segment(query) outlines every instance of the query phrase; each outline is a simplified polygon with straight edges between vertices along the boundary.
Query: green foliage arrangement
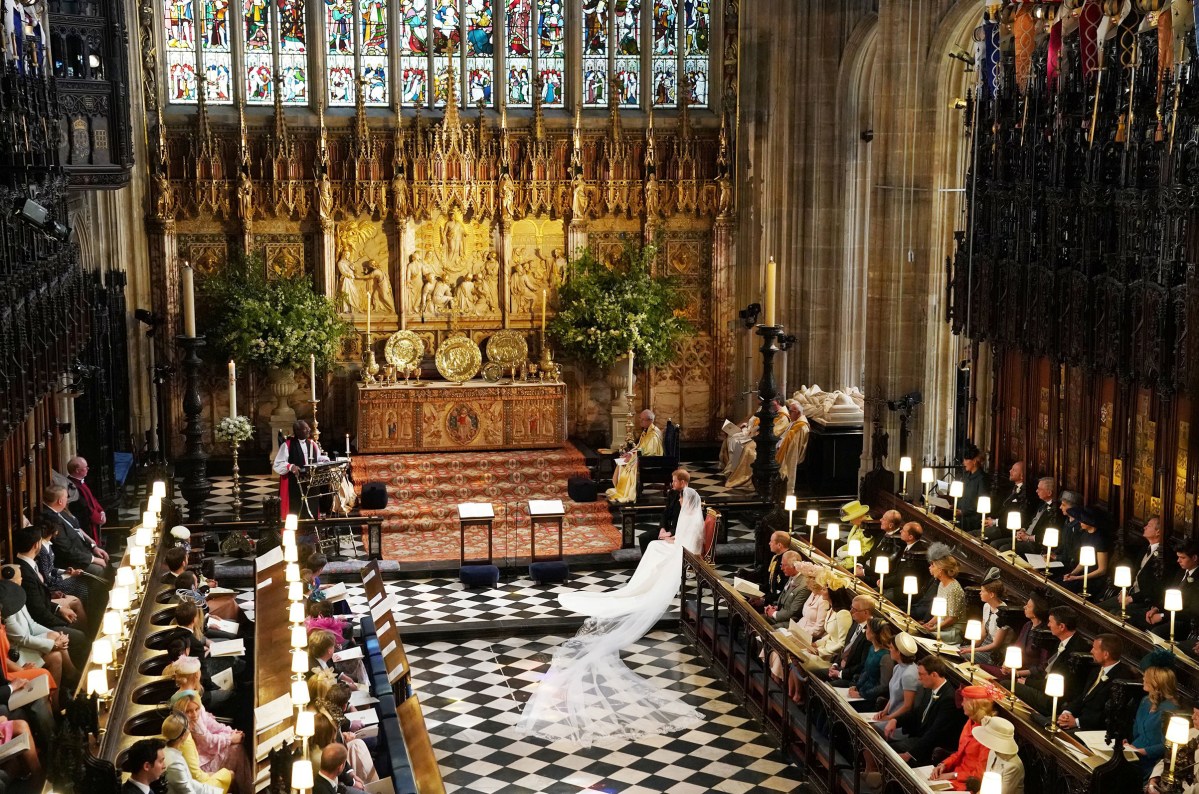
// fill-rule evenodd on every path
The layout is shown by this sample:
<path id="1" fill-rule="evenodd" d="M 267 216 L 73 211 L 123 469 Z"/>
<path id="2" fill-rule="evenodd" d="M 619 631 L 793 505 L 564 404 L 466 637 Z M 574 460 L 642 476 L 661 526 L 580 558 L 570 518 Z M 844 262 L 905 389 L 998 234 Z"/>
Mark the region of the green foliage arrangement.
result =
<path id="1" fill-rule="evenodd" d="M 680 314 L 686 299 L 677 279 L 652 275 L 652 266 L 658 246 L 626 243 L 620 259 L 611 266 L 599 260 L 590 248 L 583 248 L 569 264 L 565 282 L 559 289 L 559 312 L 548 326 L 548 333 L 564 351 L 589 361 L 602 369 L 609 368 L 631 348 L 639 368 L 657 367 L 669 364 L 678 356 L 682 340 L 693 333 L 692 325 Z"/>
<path id="2" fill-rule="evenodd" d="M 333 364 L 342 340 L 354 330 L 338 314 L 333 301 L 315 291 L 307 276 L 267 278 L 261 258 L 252 256 L 229 260 L 224 267 L 200 281 L 201 318 L 205 326 L 203 330 L 218 361 L 231 359 L 265 369 L 274 368 L 295 370 L 308 364 L 310 354 L 316 356 L 318 367 L 327 368 Z"/>

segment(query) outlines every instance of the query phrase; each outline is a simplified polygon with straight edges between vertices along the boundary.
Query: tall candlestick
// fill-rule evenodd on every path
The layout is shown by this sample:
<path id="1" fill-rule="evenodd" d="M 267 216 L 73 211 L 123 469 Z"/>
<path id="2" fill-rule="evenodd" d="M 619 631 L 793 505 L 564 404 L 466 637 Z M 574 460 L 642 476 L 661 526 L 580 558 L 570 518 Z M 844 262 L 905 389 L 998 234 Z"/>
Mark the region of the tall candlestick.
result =
<path id="1" fill-rule="evenodd" d="M 634 354 L 631 347 L 628 352 L 627 395 L 633 395 L 634 377 Z"/>
<path id="2" fill-rule="evenodd" d="M 183 304 L 184 337 L 196 338 L 194 279 L 194 272 L 188 263 L 184 261 L 181 267 L 181 284 Z"/>
<path id="3" fill-rule="evenodd" d="M 546 303 L 547 291 L 543 288 L 541 296 L 541 330 L 544 335 L 546 329 Z"/>
<path id="4" fill-rule="evenodd" d="M 310 380 L 311 402 L 315 403 L 317 399 L 316 382 L 315 355 L 310 353 Z"/>
<path id="5" fill-rule="evenodd" d="M 776 322 L 776 292 L 777 264 L 772 256 L 767 263 L 766 268 L 764 306 L 765 324 L 768 326 L 775 326 Z"/>
<path id="6" fill-rule="evenodd" d="M 237 415 L 236 370 L 235 361 L 230 360 L 228 365 L 229 391 L 229 416 L 234 419 Z"/>

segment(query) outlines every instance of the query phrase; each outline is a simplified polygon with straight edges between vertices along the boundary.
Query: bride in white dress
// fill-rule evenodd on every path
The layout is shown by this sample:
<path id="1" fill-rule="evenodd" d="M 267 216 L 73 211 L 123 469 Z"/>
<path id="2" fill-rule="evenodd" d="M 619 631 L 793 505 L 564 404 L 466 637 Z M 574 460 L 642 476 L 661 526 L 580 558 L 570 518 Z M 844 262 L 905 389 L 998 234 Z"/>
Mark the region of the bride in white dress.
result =
<path id="1" fill-rule="evenodd" d="M 674 538 L 651 542 L 628 583 L 615 591 L 562 593 L 559 600 L 563 607 L 589 617 L 577 634 L 556 649 L 549 671 L 537 687 L 517 723 L 517 730 L 524 735 L 535 735 L 552 741 L 567 740 L 586 746 L 609 739 L 631 741 L 642 737 L 694 728 L 702 722 L 699 712 L 682 700 L 682 694 L 642 678 L 623 664 L 619 651 L 643 637 L 667 611 L 681 584 L 683 547 L 698 555 L 703 541 L 703 520 L 700 498 L 695 490 L 687 486 L 682 492 L 680 512 Z"/>

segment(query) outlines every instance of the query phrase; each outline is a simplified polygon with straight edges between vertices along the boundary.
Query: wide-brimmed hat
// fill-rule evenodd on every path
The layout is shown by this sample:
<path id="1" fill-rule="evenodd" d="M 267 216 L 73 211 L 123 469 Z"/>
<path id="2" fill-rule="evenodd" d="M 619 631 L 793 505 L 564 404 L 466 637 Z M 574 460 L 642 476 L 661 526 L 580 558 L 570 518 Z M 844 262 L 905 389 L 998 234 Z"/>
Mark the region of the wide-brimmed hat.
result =
<path id="1" fill-rule="evenodd" d="M 1100 528 L 1103 521 L 1103 514 L 1096 510 L 1088 507 L 1083 507 L 1078 510 L 1076 518 L 1080 524 Z"/>
<path id="2" fill-rule="evenodd" d="M 1018 753 L 1018 746 L 1014 739 L 1015 730 L 1012 722 L 1002 717 L 994 716 L 987 719 L 981 724 L 973 728 L 971 732 L 973 737 L 981 744 L 987 748 L 1006 755 Z"/>
<path id="3" fill-rule="evenodd" d="M 0 610 L 5 618 L 14 615 L 26 606 L 27 597 L 23 588 L 12 581 L 4 580 L 0 582 Z"/>
<path id="4" fill-rule="evenodd" d="M 906 632 L 900 632 L 895 636 L 894 641 L 895 646 L 900 653 L 907 657 L 913 657 L 917 655 L 919 651 L 919 646 L 914 637 Z"/>
<path id="5" fill-rule="evenodd" d="M 869 514 L 871 507 L 868 505 L 864 505 L 855 500 L 846 504 L 841 507 L 841 522 L 850 522 L 856 519 Z"/>
<path id="6" fill-rule="evenodd" d="M 186 540 L 190 539 L 191 533 L 187 527 L 181 525 L 177 525 L 170 530 L 171 537 L 181 540 Z"/>

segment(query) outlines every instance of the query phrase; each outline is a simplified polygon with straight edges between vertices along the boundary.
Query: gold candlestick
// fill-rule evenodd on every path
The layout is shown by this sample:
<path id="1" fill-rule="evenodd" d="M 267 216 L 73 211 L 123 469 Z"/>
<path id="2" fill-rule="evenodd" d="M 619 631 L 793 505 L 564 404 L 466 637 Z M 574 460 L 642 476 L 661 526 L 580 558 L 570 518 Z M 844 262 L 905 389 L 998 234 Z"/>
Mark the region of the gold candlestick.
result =
<path id="1" fill-rule="evenodd" d="M 634 395 L 630 392 L 626 394 L 627 403 L 626 420 L 626 437 L 625 441 L 627 446 L 631 447 L 635 444 L 634 429 L 635 424 L 633 411 L 634 407 Z"/>

